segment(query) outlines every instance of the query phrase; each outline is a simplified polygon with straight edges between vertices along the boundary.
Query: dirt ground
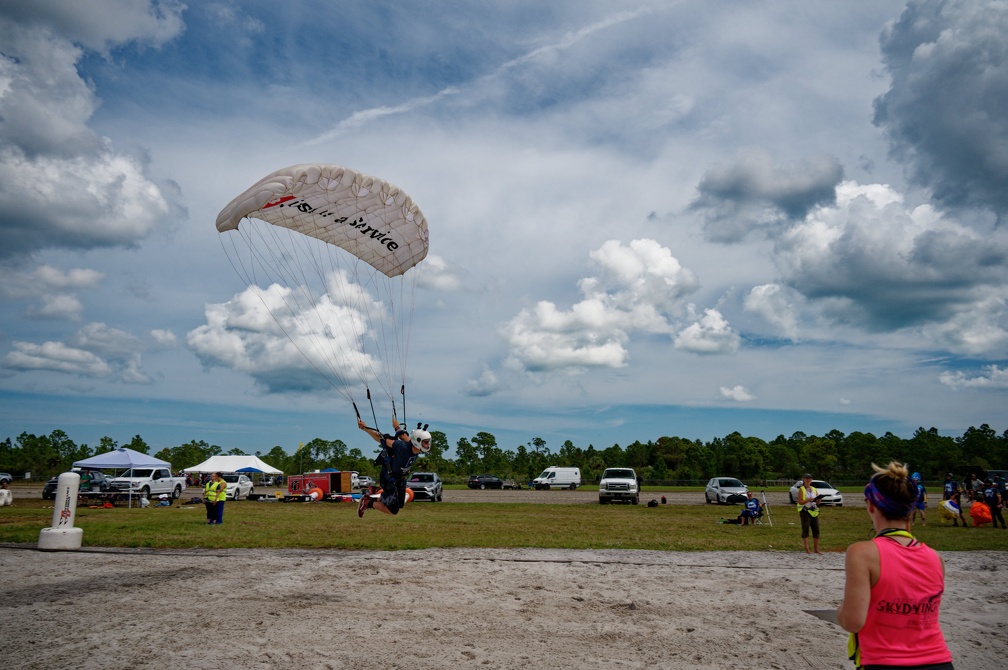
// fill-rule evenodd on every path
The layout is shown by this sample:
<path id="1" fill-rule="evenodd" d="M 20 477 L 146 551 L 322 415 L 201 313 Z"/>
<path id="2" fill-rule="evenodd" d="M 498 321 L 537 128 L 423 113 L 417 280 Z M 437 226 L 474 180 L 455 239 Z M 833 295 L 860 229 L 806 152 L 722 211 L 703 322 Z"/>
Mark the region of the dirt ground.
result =
<path id="1" fill-rule="evenodd" d="M 278 550 L 180 551 L 92 549 L 68 552 L 41 552 L 32 547 L 0 545 L 0 643 L 6 668 L 165 668 L 210 667 L 257 669 L 376 667 L 383 668 L 718 668 L 850 668 L 845 656 L 846 635 L 837 627 L 799 611 L 836 606 L 843 588 L 843 554 L 812 556 L 790 552 L 698 552 L 442 549 L 384 552 Z M 1007 658 L 1005 555 L 997 552 L 946 553 L 948 573 L 941 620 L 958 669 L 1003 669 Z"/>
<path id="2" fill-rule="evenodd" d="M 386 552 L 278 550 L 177 551 L 98 549 L 42 553 L 33 546 L 0 545 L 0 647 L 6 668 L 180 668 L 196 666 L 254 669 L 377 667 L 382 668 L 664 668 L 683 669 L 764 668 L 785 670 L 851 668 L 845 657 L 846 633 L 800 610 L 836 607 L 843 592 L 843 554 L 811 556 L 794 552 L 696 552 L 444 549 Z M 949 552 L 941 623 L 958 669 L 1001 669 L 1008 665 L 1008 556 L 1002 552 Z M 597 491 L 587 488 L 576 492 L 446 490 L 445 501 L 583 502 L 597 505 Z M 665 493 L 669 504 L 704 504 L 702 493 Z M 766 494 L 771 505 L 787 505 L 787 494 Z M 645 501 L 663 494 L 646 492 Z"/>

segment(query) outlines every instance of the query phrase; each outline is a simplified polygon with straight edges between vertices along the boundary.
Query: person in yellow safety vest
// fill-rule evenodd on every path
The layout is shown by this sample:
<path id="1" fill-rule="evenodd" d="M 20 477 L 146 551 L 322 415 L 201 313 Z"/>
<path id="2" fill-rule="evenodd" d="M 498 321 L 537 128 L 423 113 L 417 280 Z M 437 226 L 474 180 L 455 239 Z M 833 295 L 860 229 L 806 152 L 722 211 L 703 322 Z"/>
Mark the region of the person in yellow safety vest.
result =
<path id="1" fill-rule="evenodd" d="M 222 473 L 219 472 L 215 473 L 218 483 L 216 513 L 216 524 L 219 525 L 223 523 L 223 514 L 225 501 L 227 497 L 227 483 L 224 479 Z"/>
<path id="2" fill-rule="evenodd" d="M 802 528 L 802 541 L 806 553 L 811 553 L 808 540 L 810 529 L 812 535 L 815 554 L 821 554 L 819 547 L 820 532 L 818 515 L 819 515 L 818 503 L 819 497 L 818 491 L 811 485 L 812 479 L 811 474 L 804 474 L 803 479 L 803 484 L 799 489 L 797 507 L 799 511 Z"/>
<path id="3" fill-rule="evenodd" d="M 206 509 L 206 523 L 211 525 L 217 522 L 217 514 L 218 496 L 219 490 L 224 483 L 219 477 L 218 473 L 212 473 L 210 478 L 206 483 L 204 489 L 204 501 Z M 226 496 L 226 485 L 224 485 L 224 491 Z"/>

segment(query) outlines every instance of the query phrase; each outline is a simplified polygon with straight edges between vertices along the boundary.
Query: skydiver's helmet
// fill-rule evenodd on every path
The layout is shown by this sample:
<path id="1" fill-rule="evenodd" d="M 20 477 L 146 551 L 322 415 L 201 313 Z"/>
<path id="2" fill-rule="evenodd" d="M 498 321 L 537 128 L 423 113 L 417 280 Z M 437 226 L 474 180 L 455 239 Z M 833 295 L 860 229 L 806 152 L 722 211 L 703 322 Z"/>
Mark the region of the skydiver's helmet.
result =
<path id="1" fill-rule="evenodd" d="M 915 482 L 919 483 L 921 479 L 921 477 L 919 473 L 915 472 L 916 473 L 913 473 L 911 479 Z"/>
<path id="2" fill-rule="evenodd" d="M 412 432 L 411 439 L 413 446 L 419 449 L 423 453 L 427 453 L 430 451 L 431 443 L 431 435 L 428 431 L 421 428 L 417 428 Z"/>

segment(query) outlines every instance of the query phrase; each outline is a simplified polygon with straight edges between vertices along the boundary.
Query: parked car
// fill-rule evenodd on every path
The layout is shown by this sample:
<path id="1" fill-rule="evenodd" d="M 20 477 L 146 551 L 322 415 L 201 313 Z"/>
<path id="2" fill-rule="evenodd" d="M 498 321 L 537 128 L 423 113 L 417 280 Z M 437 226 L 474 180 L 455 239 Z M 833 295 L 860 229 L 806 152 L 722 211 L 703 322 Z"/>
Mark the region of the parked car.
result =
<path id="1" fill-rule="evenodd" d="M 363 490 L 372 486 L 375 485 L 375 481 L 371 477 L 367 475 L 358 475 L 358 485 L 361 490 Z"/>
<path id="2" fill-rule="evenodd" d="M 843 506 L 843 495 L 830 484 L 823 480 L 812 480 L 811 485 L 817 490 L 818 494 L 824 496 L 818 503 L 820 505 L 828 505 Z M 790 503 L 797 504 L 798 498 L 798 489 L 803 485 L 803 481 L 799 480 L 790 488 L 789 493 Z"/>
<path id="3" fill-rule="evenodd" d="M 738 479 L 727 477 L 714 477 L 709 480 L 705 489 L 705 503 L 730 504 L 745 502 L 748 489 L 746 485 Z"/>
<path id="4" fill-rule="evenodd" d="M 504 481 L 495 476 L 484 474 L 479 475 L 471 475 L 468 480 L 467 484 L 469 488 L 480 489 L 495 488 L 502 489 L 504 485 Z"/>
<path id="5" fill-rule="evenodd" d="M 83 476 L 79 491 L 97 491 L 104 492 L 111 489 L 111 478 L 106 475 L 102 472 L 97 470 L 88 470 L 87 472 L 90 478 L 90 484 L 86 489 Z M 49 479 L 43 488 L 42 494 L 42 498 L 46 500 L 55 500 L 58 481 L 58 475 Z M 82 476 L 85 471 L 77 468 L 70 470 Z"/>
<path id="6" fill-rule="evenodd" d="M 639 503 L 639 491 L 636 472 L 631 468 L 607 468 L 602 475 L 599 486 L 599 504 L 606 504 L 613 501 L 623 501 L 630 502 L 635 505 Z"/>
<path id="7" fill-rule="evenodd" d="M 235 473 L 233 474 L 223 474 L 223 478 L 227 485 L 227 498 L 234 500 L 238 500 L 242 498 L 246 498 L 253 493 L 254 488 L 252 482 L 246 475 Z"/>
<path id="8" fill-rule="evenodd" d="M 0 472 L 0 482 L 10 484 L 12 483 L 13 479 L 12 475 L 10 473 Z"/>
<path id="9" fill-rule="evenodd" d="M 440 502 L 442 498 L 443 485 L 439 477 L 436 473 L 426 472 L 413 472 L 407 482 L 407 487 L 413 491 L 414 500 L 429 500 L 433 502 Z"/>

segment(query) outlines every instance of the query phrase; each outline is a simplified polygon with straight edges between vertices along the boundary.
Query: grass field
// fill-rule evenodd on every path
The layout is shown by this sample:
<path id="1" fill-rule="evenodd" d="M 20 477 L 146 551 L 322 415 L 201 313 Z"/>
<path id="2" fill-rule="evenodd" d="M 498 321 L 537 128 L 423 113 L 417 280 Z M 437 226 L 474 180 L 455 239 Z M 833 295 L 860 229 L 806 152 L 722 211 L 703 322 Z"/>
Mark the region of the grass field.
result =
<path id="1" fill-rule="evenodd" d="M 773 526 L 743 527 L 719 524 L 722 516 L 737 513 L 737 508 L 690 505 L 647 506 L 566 504 L 534 505 L 523 503 L 412 503 L 395 518 L 371 511 L 362 520 L 357 517 L 355 503 L 267 503 L 251 501 L 230 501 L 226 503 L 223 526 L 206 526 L 204 506 L 96 509 L 78 507 L 75 525 L 83 529 L 83 546 L 173 548 L 321 548 L 395 550 L 441 547 L 478 547 L 594 549 L 801 551 L 800 524 L 792 507 L 773 510 Z M 936 511 L 929 514 L 930 524 L 913 528 L 917 537 L 939 551 L 1008 550 L 1008 530 L 941 526 Z M 12 507 L 0 508 L 0 543 L 38 543 L 40 529 L 51 525 L 52 501 L 21 499 Z M 823 551 L 843 551 L 850 543 L 870 537 L 871 528 L 864 508 L 825 508 L 821 514 Z"/>

